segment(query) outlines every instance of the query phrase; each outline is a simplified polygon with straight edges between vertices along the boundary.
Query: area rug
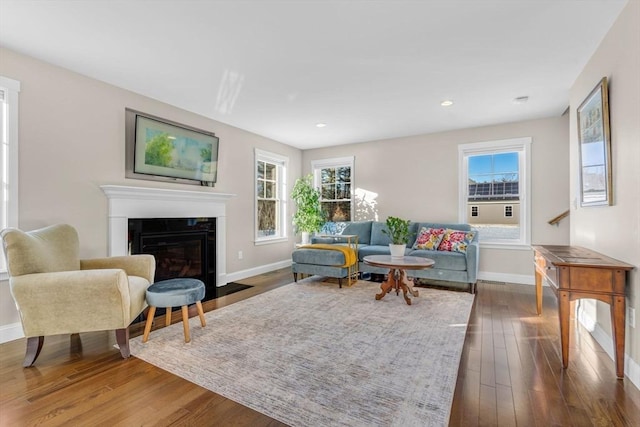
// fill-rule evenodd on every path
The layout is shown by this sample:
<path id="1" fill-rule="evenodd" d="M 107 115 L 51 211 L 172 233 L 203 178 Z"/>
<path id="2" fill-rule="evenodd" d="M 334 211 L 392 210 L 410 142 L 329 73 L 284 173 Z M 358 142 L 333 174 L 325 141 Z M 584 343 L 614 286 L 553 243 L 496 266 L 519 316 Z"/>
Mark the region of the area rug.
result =
<path id="1" fill-rule="evenodd" d="M 445 426 L 448 422 L 464 338 L 474 295 L 433 289 L 419 289 L 420 294 L 409 307 L 394 291 L 377 302 L 373 296 L 380 291 L 380 284 L 362 281 L 343 289 L 309 278 L 247 299 L 206 314 L 207 327 L 202 328 L 197 317 L 191 319 L 191 343 L 184 344 L 182 325 L 176 324 L 152 332 L 146 345 L 141 343 L 141 337 L 133 338 L 130 343 L 132 355 L 291 426 Z"/>

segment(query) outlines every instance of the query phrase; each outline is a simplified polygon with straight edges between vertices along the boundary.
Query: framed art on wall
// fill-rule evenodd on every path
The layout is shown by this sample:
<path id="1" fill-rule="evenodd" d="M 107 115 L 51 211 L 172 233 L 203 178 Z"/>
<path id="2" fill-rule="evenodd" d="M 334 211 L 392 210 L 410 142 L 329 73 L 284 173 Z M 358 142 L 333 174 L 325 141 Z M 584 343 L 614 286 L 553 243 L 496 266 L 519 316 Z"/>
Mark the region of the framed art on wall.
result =
<path id="1" fill-rule="evenodd" d="M 219 140 L 214 133 L 181 124 L 126 108 L 125 113 L 126 168 L 126 177 L 130 178 L 176 182 L 200 185 L 213 186 L 217 180 L 217 169 Z"/>
<path id="2" fill-rule="evenodd" d="M 578 134 L 579 148 L 580 202 L 582 206 L 613 205 L 611 157 L 611 145 L 609 119 L 608 84 L 607 77 L 603 77 L 598 84 L 585 99 L 577 109 Z"/>

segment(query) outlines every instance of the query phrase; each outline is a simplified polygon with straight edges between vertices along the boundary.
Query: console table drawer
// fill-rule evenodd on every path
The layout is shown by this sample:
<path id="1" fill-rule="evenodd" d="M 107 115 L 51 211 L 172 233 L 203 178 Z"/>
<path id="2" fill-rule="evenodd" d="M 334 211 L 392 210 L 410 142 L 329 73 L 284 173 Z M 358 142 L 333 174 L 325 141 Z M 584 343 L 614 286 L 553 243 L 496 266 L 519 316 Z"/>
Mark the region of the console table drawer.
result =
<path id="1" fill-rule="evenodd" d="M 570 289 L 575 290 L 594 292 L 599 292 L 610 293 L 614 292 L 614 282 L 612 279 L 612 271 L 607 269 L 588 268 L 580 267 L 571 267 L 569 269 L 570 279 L 568 283 Z"/>

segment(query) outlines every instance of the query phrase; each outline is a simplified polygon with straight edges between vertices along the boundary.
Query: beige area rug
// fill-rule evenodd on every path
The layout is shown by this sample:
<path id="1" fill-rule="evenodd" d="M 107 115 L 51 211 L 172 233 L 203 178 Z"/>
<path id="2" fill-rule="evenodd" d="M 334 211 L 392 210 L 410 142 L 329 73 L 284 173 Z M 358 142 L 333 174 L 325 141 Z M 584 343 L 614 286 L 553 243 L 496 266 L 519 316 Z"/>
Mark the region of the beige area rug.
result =
<path id="1" fill-rule="evenodd" d="M 430 289 L 419 289 L 420 295 L 410 307 L 394 291 L 378 302 L 373 296 L 380 291 L 379 284 L 363 281 L 341 289 L 334 285 L 309 278 L 205 314 L 208 326 L 202 328 L 197 317 L 191 319 L 191 343 L 184 344 L 182 324 L 176 324 L 153 332 L 145 345 L 139 336 L 130 342 L 133 355 L 212 391 L 292 426 L 445 426 L 448 421 L 467 324 L 474 296 L 467 293 Z"/>

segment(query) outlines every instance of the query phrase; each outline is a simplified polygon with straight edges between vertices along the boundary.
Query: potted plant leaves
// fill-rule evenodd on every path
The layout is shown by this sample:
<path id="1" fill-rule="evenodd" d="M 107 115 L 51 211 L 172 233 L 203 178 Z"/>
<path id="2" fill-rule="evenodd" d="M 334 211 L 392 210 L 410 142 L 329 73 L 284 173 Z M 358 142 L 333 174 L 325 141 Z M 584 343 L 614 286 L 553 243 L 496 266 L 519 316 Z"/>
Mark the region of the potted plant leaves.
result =
<path id="1" fill-rule="evenodd" d="M 386 228 L 381 231 L 390 237 L 392 243 L 389 244 L 391 255 L 393 257 L 403 257 L 408 239 L 411 234 L 409 227 L 410 221 L 397 217 L 389 216 L 386 220 Z"/>
<path id="2" fill-rule="evenodd" d="M 321 208 L 320 197 L 320 191 L 312 185 L 312 175 L 309 174 L 296 180 L 291 193 L 291 197 L 296 205 L 297 209 L 293 217 L 292 221 L 296 232 L 302 233 L 302 244 L 308 244 L 310 240 L 310 233 L 319 231 L 325 222 L 325 215 Z"/>

